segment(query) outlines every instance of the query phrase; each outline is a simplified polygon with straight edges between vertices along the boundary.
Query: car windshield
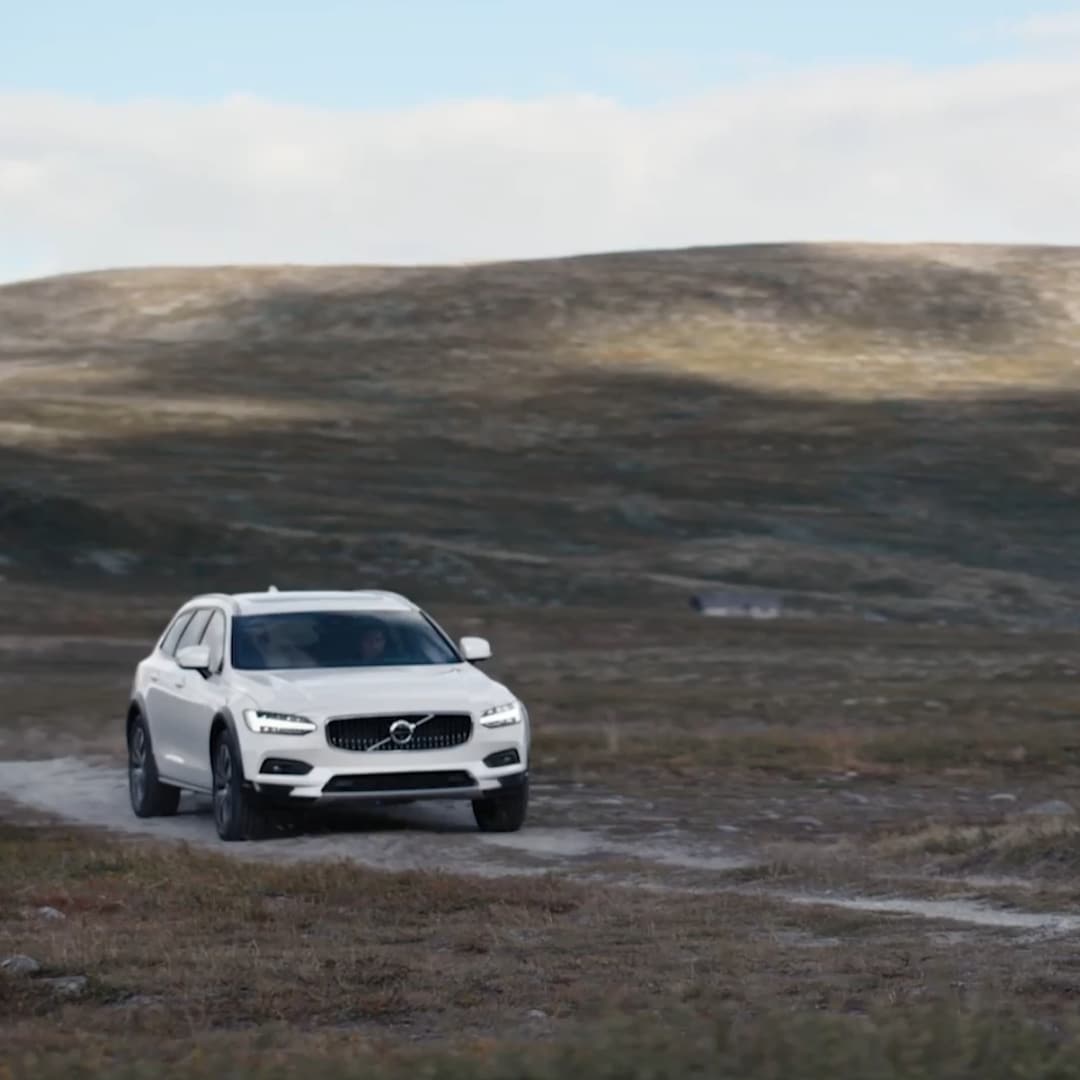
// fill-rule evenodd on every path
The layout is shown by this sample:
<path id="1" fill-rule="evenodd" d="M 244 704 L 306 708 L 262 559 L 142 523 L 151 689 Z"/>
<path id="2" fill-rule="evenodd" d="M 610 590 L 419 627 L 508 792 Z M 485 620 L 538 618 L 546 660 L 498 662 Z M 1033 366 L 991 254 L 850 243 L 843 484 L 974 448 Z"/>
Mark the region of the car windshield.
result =
<path id="1" fill-rule="evenodd" d="M 244 670 L 267 670 L 449 664 L 461 662 L 461 658 L 440 633 L 421 615 L 415 612 L 379 612 L 315 611 L 242 616 L 233 618 L 231 660 L 234 668 Z"/>

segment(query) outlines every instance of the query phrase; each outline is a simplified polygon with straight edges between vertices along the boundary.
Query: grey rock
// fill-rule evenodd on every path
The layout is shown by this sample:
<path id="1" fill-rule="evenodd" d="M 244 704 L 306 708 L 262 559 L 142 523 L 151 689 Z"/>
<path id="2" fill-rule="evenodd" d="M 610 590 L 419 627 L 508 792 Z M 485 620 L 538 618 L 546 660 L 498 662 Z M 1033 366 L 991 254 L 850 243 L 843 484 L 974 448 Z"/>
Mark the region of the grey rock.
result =
<path id="1" fill-rule="evenodd" d="M 994 802 L 1008 802 L 1013 803 L 1017 801 L 1017 796 L 1011 793 L 1000 792 L 1002 793 L 995 793 L 989 797 L 989 801 Z"/>
<path id="2" fill-rule="evenodd" d="M 1024 815 L 1037 816 L 1069 816 L 1076 813 L 1075 809 L 1069 804 L 1061 800 L 1049 800 L 1038 804 L 1023 811 Z"/>
<path id="3" fill-rule="evenodd" d="M 737 833 L 741 831 L 739 827 L 728 824 L 722 824 L 717 826 L 718 831 L 729 833 Z"/>
<path id="4" fill-rule="evenodd" d="M 119 1003 L 119 1007 L 132 1009 L 157 1007 L 163 1004 L 164 1000 L 161 996 L 145 994 L 134 994 Z"/>
<path id="5" fill-rule="evenodd" d="M 41 980 L 53 989 L 58 995 L 66 997 L 75 997 L 83 995 L 87 988 L 88 980 L 86 976 L 62 976 Z"/>
<path id="6" fill-rule="evenodd" d="M 528 1010 L 527 1017 L 532 1020 L 547 1020 L 548 1018 L 547 1014 L 542 1010 L 536 1009 Z"/>
<path id="7" fill-rule="evenodd" d="M 851 791 L 842 791 L 838 794 L 844 801 L 855 805 L 864 806 L 871 804 L 871 799 L 867 796 L 857 792 Z"/>
<path id="8" fill-rule="evenodd" d="M 0 964 L 0 969 L 10 975 L 20 976 L 36 974 L 41 969 L 41 965 L 31 957 L 21 954 L 17 954 L 4 959 Z"/>
<path id="9" fill-rule="evenodd" d="M 37 914 L 44 919 L 52 921 L 58 921 L 63 920 L 67 917 L 64 913 L 53 907 L 49 906 L 45 906 L 37 908 Z"/>
<path id="10" fill-rule="evenodd" d="M 823 828 L 823 822 L 816 818 L 808 815 L 806 816 L 798 816 L 791 819 L 791 824 L 799 825 L 808 828 Z"/>

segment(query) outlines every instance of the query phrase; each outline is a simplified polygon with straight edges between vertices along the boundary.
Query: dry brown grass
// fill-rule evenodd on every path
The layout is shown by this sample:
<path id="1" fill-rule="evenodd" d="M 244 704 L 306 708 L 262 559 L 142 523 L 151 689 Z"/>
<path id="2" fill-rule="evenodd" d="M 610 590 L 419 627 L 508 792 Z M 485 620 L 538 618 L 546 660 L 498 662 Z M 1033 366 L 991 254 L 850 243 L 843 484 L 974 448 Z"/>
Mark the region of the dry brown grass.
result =
<path id="1" fill-rule="evenodd" d="M 1080 866 L 1080 825 L 1075 818 L 1067 816 L 1035 817 L 974 825 L 933 824 L 919 829 L 883 837 L 874 845 L 877 852 L 891 858 L 929 856 L 942 866 L 958 869 L 1001 870 L 1040 876 L 1074 875 Z"/>
<path id="2" fill-rule="evenodd" d="M 616 1015 L 643 1020 L 680 1011 L 692 1019 L 734 1010 L 746 1016 L 781 1010 L 863 1011 L 935 1000 L 960 1004 L 1020 993 L 1031 1010 L 1052 1014 L 1065 1007 L 1059 991 L 1036 983 L 1048 955 L 1038 944 L 1018 953 L 1005 936 L 985 935 L 978 957 L 930 947 L 923 926 L 826 909 L 791 908 L 760 898 L 719 893 L 711 897 L 576 885 L 550 877 L 479 882 L 435 874 L 381 874 L 350 865 L 254 866 L 178 848 L 117 841 L 70 829 L 3 826 L 0 830 L 0 953 L 28 952 L 44 965 L 40 978 L 0 977 L 0 1061 L 75 1053 L 103 1063 L 120 1056 L 168 1062 L 186 1058 L 193 1040 L 235 1055 L 250 1052 L 253 1029 L 264 1030 L 263 1046 L 313 1051 L 316 1061 L 336 1062 L 351 1038 L 353 1048 L 440 1038 L 460 1045 L 471 1040 L 563 1037 Z M 64 1003 L 40 979 L 65 973 L 89 976 L 86 995 Z M 58 908 L 67 918 L 46 922 L 36 913 L 41 904 Z"/>
<path id="3" fill-rule="evenodd" d="M 559 1042 L 474 1040 L 455 1049 L 384 1046 L 375 1048 L 354 1036 L 265 1032 L 256 1037 L 207 1035 L 190 1047 L 161 1046 L 152 1060 L 138 1061 L 134 1044 L 112 1053 L 87 1045 L 59 1052 L 32 1053 L 6 1074 L 19 1080 L 67 1080 L 73 1076 L 152 1080 L 162 1076 L 200 1080 L 229 1076 L 238 1080 L 288 1080 L 315 1075 L 332 1080 L 398 1080 L 420 1076 L 437 1080 L 561 1080 L 569 1075 L 587 1080 L 634 1080 L 705 1075 L 721 1080 L 832 1080 L 837 1077 L 872 1076 L 880 1080 L 923 1080 L 928 1076 L 965 1080 L 1014 1080 L 1017 1075 L 1045 1080 L 1073 1080 L 1080 1075 L 1080 1038 L 1074 1024 L 1043 1025 L 1015 1010 L 984 1008 L 976 1010 L 898 1007 L 850 1017 L 772 1012 L 746 1019 L 727 1012 L 705 1018 L 686 1013 L 666 1014 L 644 1024 L 613 1023 L 595 1025 Z"/>

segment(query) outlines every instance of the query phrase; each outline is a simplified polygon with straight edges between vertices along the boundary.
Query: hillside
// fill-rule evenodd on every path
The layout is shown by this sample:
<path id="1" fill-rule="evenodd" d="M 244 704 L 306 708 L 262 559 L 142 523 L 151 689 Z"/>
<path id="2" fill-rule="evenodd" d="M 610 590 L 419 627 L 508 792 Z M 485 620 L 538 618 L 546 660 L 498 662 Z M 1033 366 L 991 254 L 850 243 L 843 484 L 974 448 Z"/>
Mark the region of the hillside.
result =
<path id="1" fill-rule="evenodd" d="M 702 249 L 446 268 L 238 268 L 114 271 L 0 287 L 0 573 L 10 579 L 171 589 L 380 583 L 438 600 L 683 607 L 691 590 L 726 583 L 780 590 L 794 611 L 872 613 L 905 618 L 1070 620 L 1080 601 L 1080 302 L 1080 248 L 846 247 L 793 245 Z"/>

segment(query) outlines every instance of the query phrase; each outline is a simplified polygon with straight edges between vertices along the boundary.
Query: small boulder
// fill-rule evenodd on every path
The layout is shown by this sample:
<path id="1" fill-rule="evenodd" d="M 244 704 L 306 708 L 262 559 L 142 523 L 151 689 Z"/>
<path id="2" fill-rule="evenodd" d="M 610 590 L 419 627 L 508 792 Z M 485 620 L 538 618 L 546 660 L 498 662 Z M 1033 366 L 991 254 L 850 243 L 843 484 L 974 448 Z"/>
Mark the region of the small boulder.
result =
<path id="1" fill-rule="evenodd" d="M 0 964 L 0 969 L 9 975 L 20 976 L 26 976 L 35 974 L 41 970 L 41 965 L 31 957 L 21 954 L 17 954 L 4 959 Z"/>
<path id="2" fill-rule="evenodd" d="M 1017 800 L 1017 796 L 1011 793 L 1003 792 L 993 794 L 989 797 L 989 801 L 994 802 L 1002 802 L 1015 803 Z"/>
<path id="3" fill-rule="evenodd" d="M 811 816 L 798 816 L 791 819 L 791 823 L 806 828 L 818 829 L 823 827 L 823 822 L 816 818 Z"/>
<path id="4" fill-rule="evenodd" d="M 42 918 L 51 921 L 60 921 L 65 919 L 66 915 L 56 908 L 49 906 L 42 906 L 37 909 L 37 914 Z"/>
<path id="5" fill-rule="evenodd" d="M 82 995 L 86 992 L 88 981 L 87 976 L 62 976 L 41 980 L 52 988 L 54 992 L 63 997 L 77 997 Z"/>
<path id="6" fill-rule="evenodd" d="M 851 804 L 861 806 L 866 806 L 871 803 L 871 799 L 867 796 L 857 792 L 844 790 L 839 793 L 840 798 Z"/>
<path id="7" fill-rule="evenodd" d="M 127 1009 L 154 1008 L 162 1006 L 164 1002 L 164 998 L 158 995 L 136 993 L 125 999 L 119 1003 L 119 1007 Z"/>

